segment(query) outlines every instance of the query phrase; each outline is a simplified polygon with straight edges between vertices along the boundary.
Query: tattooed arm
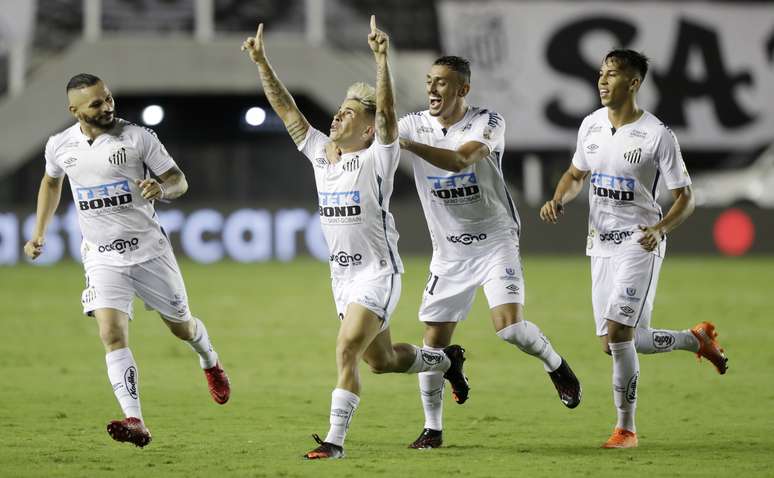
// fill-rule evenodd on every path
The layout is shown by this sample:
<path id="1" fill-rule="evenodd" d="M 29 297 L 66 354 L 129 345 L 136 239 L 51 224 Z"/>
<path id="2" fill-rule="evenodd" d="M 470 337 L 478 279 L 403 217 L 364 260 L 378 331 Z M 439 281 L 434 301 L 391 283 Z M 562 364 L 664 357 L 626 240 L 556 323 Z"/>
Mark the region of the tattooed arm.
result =
<path id="1" fill-rule="evenodd" d="M 387 34 L 376 27 L 375 16 L 371 15 L 371 31 L 368 37 L 368 43 L 373 52 L 377 67 L 376 94 L 376 134 L 381 144 L 391 144 L 398 138 L 398 125 L 394 102 L 394 94 L 388 59 L 389 38 Z"/>
<path id="2" fill-rule="evenodd" d="M 298 108 L 293 98 L 277 76 L 265 55 L 263 37 L 263 23 L 258 26 L 256 36 L 247 38 L 242 46 L 242 51 L 247 51 L 252 61 L 256 63 L 259 73 L 264 92 L 276 114 L 279 116 L 296 145 L 300 144 L 305 138 L 310 125 Z"/>

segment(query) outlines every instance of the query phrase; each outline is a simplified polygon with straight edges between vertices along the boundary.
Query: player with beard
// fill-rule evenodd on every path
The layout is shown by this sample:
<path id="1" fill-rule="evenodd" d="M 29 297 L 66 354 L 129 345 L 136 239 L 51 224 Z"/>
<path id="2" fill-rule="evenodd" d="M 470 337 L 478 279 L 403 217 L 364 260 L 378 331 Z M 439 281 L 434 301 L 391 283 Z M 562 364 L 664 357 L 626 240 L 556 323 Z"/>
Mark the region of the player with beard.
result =
<path id="1" fill-rule="evenodd" d="M 311 126 L 297 107 L 291 95 L 277 77 L 266 56 L 262 34 L 263 24 L 259 25 L 256 36 L 248 38 L 242 46 L 257 66 L 265 95 L 300 151 L 307 157 L 314 169 L 322 228 L 329 250 L 333 295 L 340 323 L 336 347 L 338 379 L 331 398 L 330 429 L 325 440 L 313 435 L 319 446 L 304 455 L 305 459 L 328 459 L 344 457 L 343 443 L 351 420 L 360 402 L 359 362 L 362 358 L 375 373 L 415 373 L 436 370 L 442 379 L 447 378 L 462 402 L 467 397 L 468 385 L 463 372 L 464 350 L 458 345 L 432 350 L 404 343 L 392 344 L 388 324 L 400 295 L 403 266 L 397 250 L 398 235 L 389 204 L 400 153 L 392 83 L 388 59 L 389 37 L 377 28 L 372 15 L 368 40 L 376 65 L 376 89 L 363 83 L 352 84 L 333 119 L 328 136 Z"/>
<path id="2" fill-rule="evenodd" d="M 541 208 L 540 218 L 549 223 L 556 223 L 564 212 L 564 206 L 578 195 L 586 177 L 590 176 L 587 254 L 591 259 L 592 301 L 596 330 L 605 352 L 612 355 L 614 401 L 617 411 L 617 424 L 602 448 L 632 448 L 638 445 L 635 422 L 639 369 L 638 352 L 648 354 L 678 350 L 690 351 L 709 360 L 721 375 L 727 371 L 727 359 L 716 340 L 715 326 L 708 322 L 701 322 L 689 330 L 652 329 L 650 325 L 660 268 L 666 251 L 666 236 L 693 213 L 694 205 L 690 179 L 675 135 L 656 117 L 638 106 L 636 96 L 647 73 L 648 58 L 634 50 L 611 50 L 605 57 L 599 70 L 598 87 L 602 107 L 585 118 L 578 131 L 576 150 L 569 168 L 560 179 L 552 199 Z M 662 176 L 675 201 L 664 216 L 657 202 L 657 183 Z"/>
<path id="3" fill-rule="evenodd" d="M 205 325 L 189 311 L 185 285 L 169 242 L 155 215 L 154 200 L 174 200 L 185 193 L 188 187 L 185 177 L 152 130 L 116 118 L 114 97 L 103 81 L 94 75 L 82 73 L 71 78 L 66 87 L 70 112 L 78 120 L 76 124 L 49 138 L 45 150 L 45 173 L 38 193 L 36 222 L 31 238 L 24 246 L 25 255 L 34 260 L 43 252 L 46 230 L 59 203 L 64 175 L 68 175 L 83 237 L 81 249 L 87 285 L 81 296 L 84 313 L 95 318 L 106 353 L 107 374 L 126 419 L 110 421 L 106 429 L 114 440 L 143 447 L 151 441 L 151 435 L 144 423 L 140 404 L 138 368 L 129 346 L 128 326 L 132 316 L 132 302 L 135 295 L 139 296 L 149 309 L 155 309 L 173 334 L 187 343 L 198 354 L 213 400 L 220 404 L 226 403 L 230 395 L 230 383 L 211 344 Z"/>
<path id="4" fill-rule="evenodd" d="M 470 66 L 467 60 L 454 56 L 444 56 L 435 61 L 426 77 L 429 109 L 404 116 L 399 123 L 401 147 L 414 155 L 413 166 L 416 184 L 432 240 L 433 252 L 429 275 L 419 312 L 419 319 L 425 323 L 424 345 L 433 350 L 440 350 L 450 343 L 457 324 L 468 316 L 477 288 L 483 287 L 489 306 L 492 323 L 499 338 L 541 361 L 565 406 L 575 408 L 581 401 L 581 386 L 568 364 L 556 351 L 538 327 L 524 318 L 525 289 L 519 250 L 520 220 L 502 173 L 505 122 L 498 112 L 467 104 L 466 97 L 470 90 Z M 443 378 L 433 371 L 420 374 L 419 381 L 425 416 L 424 429 L 410 448 L 436 448 L 442 445 Z"/>

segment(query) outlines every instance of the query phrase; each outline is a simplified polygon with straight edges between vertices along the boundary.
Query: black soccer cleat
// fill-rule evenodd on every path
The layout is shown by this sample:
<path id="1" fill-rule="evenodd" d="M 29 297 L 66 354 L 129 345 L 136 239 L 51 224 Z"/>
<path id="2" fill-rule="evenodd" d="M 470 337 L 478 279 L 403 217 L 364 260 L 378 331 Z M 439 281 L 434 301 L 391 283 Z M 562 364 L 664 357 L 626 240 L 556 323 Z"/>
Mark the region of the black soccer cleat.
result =
<path id="1" fill-rule="evenodd" d="M 449 381 L 452 387 L 452 395 L 454 400 L 459 404 L 463 404 L 468 398 L 470 388 L 468 383 L 468 379 L 463 372 L 463 364 L 465 360 L 464 353 L 466 350 L 459 345 L 451 345 L 443 349 L 443 351 L 449 359 L 451 363 L 449 368 L 444 375 L 444 378 Z"/>
<path id="2" fill-rule="evenodd" d="M 150 432 L 140 418 L 133 417 L 129 417 L 122 420 L 113 420 L 107 426 L 107 432 L 115 441 L 131 443 L 138 447 L 142 448 L 148 445 L 152 439 Z"/>
<path id="3" fill-rule="evenodd" d="M 572 409 L 578 406 L 581 402 L 582 390 L 581 384 L 566 361 L 562 357 L 562 362 L 558 368 L 552 372 L 548 373 L 558 393 L 561 402 L 567 407 Z"/>
<path id="4" fill-rule="evenodd" d="M 336 459 L 345 457 L 343 447 L 327 442 L 322 441 L 317 434 L 313 434 L 312 436 L 319 445 L 319 446 L 305 454 L 303 458 L 308 460 L 323 459 Z"/>
<path id="5" fill-rule="evenodd" d="M 443 442 L 442 435 L 442 431 L 425 428 L 414 442 L 408 446 L 412 449 L 425 449 L 440 448 Z"/>

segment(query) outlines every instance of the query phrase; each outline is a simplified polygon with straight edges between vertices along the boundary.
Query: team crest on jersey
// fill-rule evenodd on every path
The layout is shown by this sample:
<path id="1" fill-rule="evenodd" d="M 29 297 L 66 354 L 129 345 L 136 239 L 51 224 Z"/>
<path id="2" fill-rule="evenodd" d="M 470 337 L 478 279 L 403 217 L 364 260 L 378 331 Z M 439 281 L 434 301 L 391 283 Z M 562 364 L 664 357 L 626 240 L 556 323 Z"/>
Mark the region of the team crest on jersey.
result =
<path id="1" fill-rule="evenodd" d="M 356 156 L 356 157 L 344 163 L 342 167 L 344 171 L 350 172 L 354 172 L 360 168 L 359 156 Z"/>
<path id="2" fill-rule="evenodd" d="M 642 154 L 642 149 L 639 147 L 631 150 L 624 153 L 624 159 L 628 162 L 632 164 L 637 164 L 640 162 Z"/>
<path id="3" fill-rule="evenodd" d="M 108 159 L 109 163 L 117 166 L 121 165 L 126 164 L 127 157 L 126 148 L 122 146 L 122 147 L 111 154 Z"/>

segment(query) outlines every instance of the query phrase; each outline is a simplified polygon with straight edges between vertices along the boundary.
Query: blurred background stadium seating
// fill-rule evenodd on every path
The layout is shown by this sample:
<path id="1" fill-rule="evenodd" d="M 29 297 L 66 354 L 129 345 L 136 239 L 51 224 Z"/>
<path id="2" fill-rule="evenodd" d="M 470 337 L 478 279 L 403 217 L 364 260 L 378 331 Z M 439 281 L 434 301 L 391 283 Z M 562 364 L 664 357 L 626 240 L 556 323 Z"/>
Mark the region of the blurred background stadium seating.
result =
<path id="1" fill-rule="evenodd" d="M 441 53 L 467 55 L 473 62 L 473 101 L 504 113 L 508 126 L 504 171 L 514 191 L 525 226 L 522 244 L 525 253 L 582 253 L 585 241 L 586 200 L 576 201 L 560 230 L 547 228 L 537 221 L 537 212 L 572 156 L 579 121 L 598 104 L 592 88 L 599 60 L 606 50 L 620 45 L 640 49 L 653 57 L 652 71 L 643 86 L 642 103 L 674 129 L 695 182 L 699 207 L 693 218 L 670 239 L 670 249 L 681 253 L 740 254 L 774 252 L 774 73 L 774 18 L 770 2 L 512 2 L 393 0 L 0 0 L 0 265 L 21 262 L 21 246 L 29 233 L 37 188 L 43 172 L 43 147 L 48 137 L 71 124 L 63 87 L 71 75 L 84 71 L 100 75 L 115 92 L 119 116 L 152 127 L 186 173 L 191 187 L 184 200 L 159 206 L 162 220 L 176 242 L 178 253 L 200 262 L 287 260 L 306 254 L 327 258 L 316 215 L 313 173 L 297 151 L 263 96 L 252 64 L 238 51 L 242 40 L 264 21 L 269 58 L 313 125 L 324 131 L 347 86 L 355 80 L 374 81 L 374 68 L 365 41 L 370 13 L 391 36 L 399 115 L 425 107 L 424 75 L 432 60 Z M 408 163 L 397 174 L 393 205 L 404 253 L 429 253 L 429 241 Z M 45 264 L 77 256 L 79 239 L 67 189 L 52 229 Z"/>

